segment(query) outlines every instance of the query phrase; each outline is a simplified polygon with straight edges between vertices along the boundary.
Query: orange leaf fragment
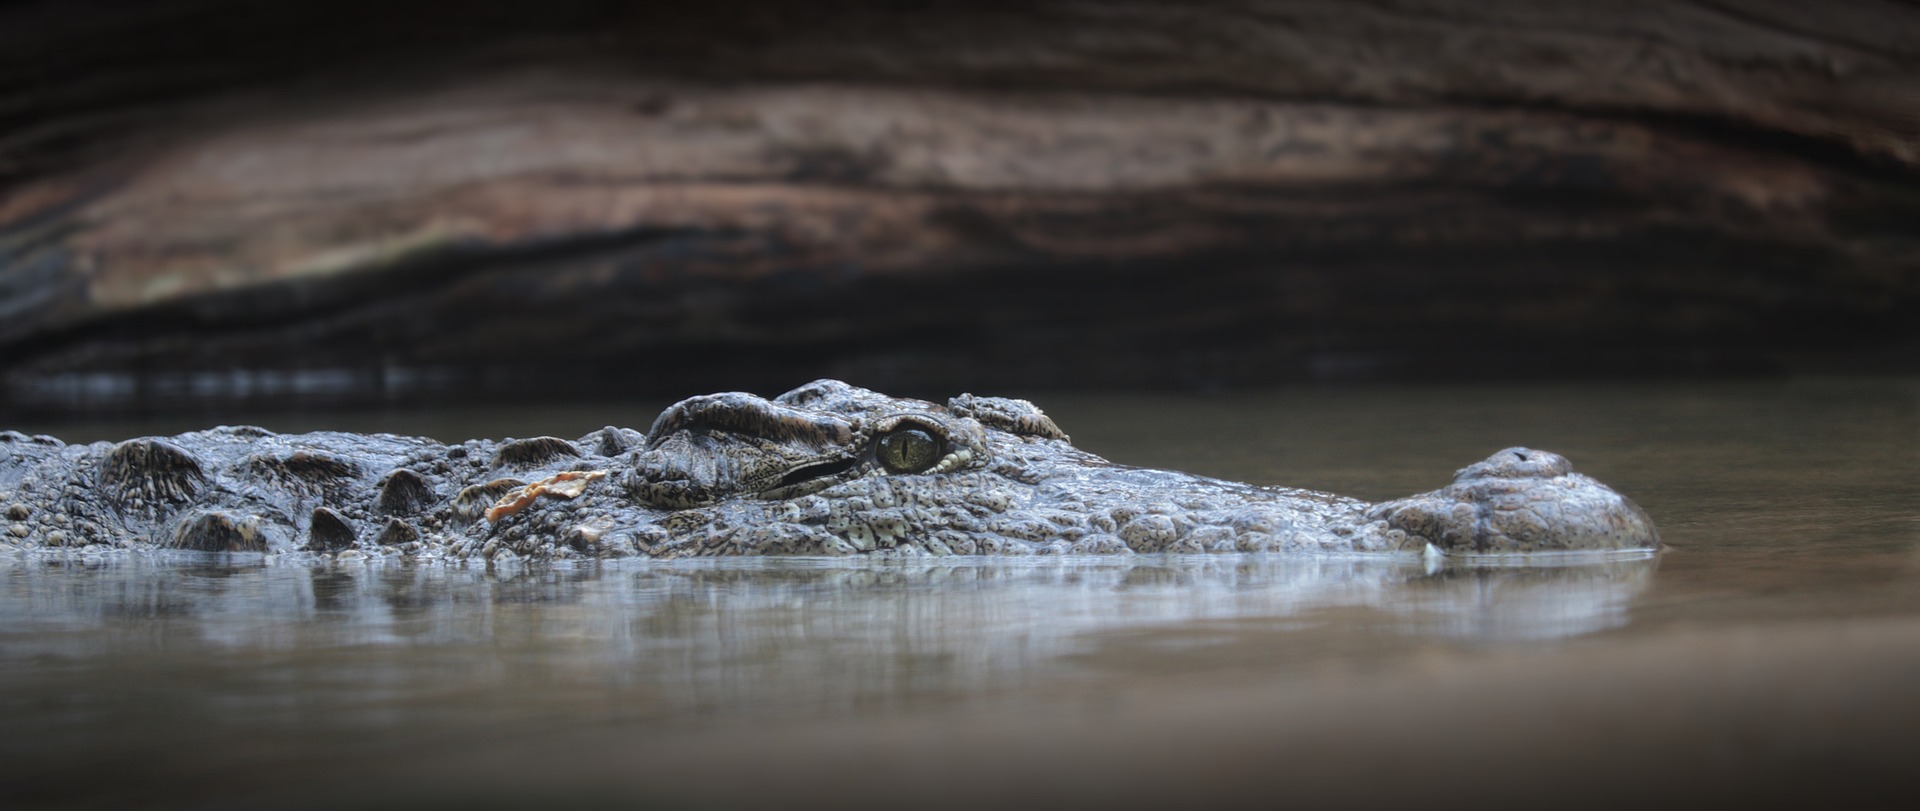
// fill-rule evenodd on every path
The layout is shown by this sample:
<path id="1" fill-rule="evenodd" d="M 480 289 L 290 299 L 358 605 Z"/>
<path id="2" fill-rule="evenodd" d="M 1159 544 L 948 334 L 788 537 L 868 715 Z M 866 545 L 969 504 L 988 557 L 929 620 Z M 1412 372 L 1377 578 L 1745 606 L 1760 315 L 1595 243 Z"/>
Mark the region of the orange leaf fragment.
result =
<path id="1" fill-rule="evenodd" d="M 545 479 L 527 484 L 506 493 L 486 511 L 485 516 L 489 522 L 496 522 L 520 511 L 530 505 L 541 495 L 553 495 L 568 499 L 575 498 L 583 492 L 589 484 L 608 475 L 606 470 L 591 471 L 564 471 Z"/>

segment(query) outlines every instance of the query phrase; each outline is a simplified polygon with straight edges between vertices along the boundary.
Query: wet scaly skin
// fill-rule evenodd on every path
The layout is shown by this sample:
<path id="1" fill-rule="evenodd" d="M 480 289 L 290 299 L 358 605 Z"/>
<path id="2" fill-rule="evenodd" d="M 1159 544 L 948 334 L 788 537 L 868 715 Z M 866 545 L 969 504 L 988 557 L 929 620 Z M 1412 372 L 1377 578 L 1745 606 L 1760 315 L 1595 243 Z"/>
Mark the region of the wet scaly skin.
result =
<path id="1" fill-rule="evenodd" d="M 1044 413 L 1027 401 L 962 395 L 942 404 L 894 397 L 823 379 L 770 400 L 738 392 L 690 398 L 664 411 L 646 434 L 611 426 L 574 441 L 550 437 L 447 445 L 421 438 L 324 432 L 285 436 L 245 426 L 84 446 L 0 432 L 0 541 L 25 549 L 86 547 L 469 558 L 668 557 L 724 555 L 1115 554 L 1162 552 L 1386 553 L 1391 552 L 1499 553 L 1657 548 L 1657 532 L 1638 506 L 1548 452 L 1512 447 L 1464 469 L 1447 488 L 1378 504 L 1310 490 L 1248 484 L 1115 464 L 1078 449 Z"/>

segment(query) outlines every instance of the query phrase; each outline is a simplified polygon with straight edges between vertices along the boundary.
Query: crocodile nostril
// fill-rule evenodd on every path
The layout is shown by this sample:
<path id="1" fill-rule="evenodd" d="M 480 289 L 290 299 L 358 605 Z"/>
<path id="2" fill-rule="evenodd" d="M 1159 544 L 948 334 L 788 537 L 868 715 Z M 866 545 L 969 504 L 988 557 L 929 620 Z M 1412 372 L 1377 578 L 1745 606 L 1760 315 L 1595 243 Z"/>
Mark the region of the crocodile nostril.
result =
<path id="1" fill-rule="evenodd" d="M 1523 462 L 1528 461 L 1528 457 L 1526 453 L 1520 452 L 1515 452 L 1514 455 L 1518 460 Z"/>

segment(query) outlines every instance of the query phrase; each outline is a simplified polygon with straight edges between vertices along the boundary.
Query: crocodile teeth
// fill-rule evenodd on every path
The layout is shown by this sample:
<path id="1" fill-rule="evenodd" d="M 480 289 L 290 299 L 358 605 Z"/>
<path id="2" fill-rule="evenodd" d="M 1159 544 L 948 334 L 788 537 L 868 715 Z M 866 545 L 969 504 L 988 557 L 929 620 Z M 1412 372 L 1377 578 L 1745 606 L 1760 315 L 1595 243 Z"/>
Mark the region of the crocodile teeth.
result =
<path id="1" fill-rule="evenodd" d="M 155 437 L 123 441 L 108 451 L 99 472 L 98 483 L 106 498 L 121 511 L 148 513 L 148 505 L 158 508 L 189 502 L 203 488 L 206 478 L 197 459 L 183 448 Z"/>
<path id="2" fill-rule="evenodd" d="M 375 505 L 377 515 L 402 515 L 415 513 L 433 501 L 434 495 L 431 485 L 419 474 L 411 470 L 402 468 L 392 471 L 380 483 Z"/>
<path id="3" fill-rule="evenodd" d="M 207 511 L 193 514 L 176 525 L 169 545 L 174 548 L 204 551 L 267 551 L 267 541 L 257 522 L 251 518 L 237 517 L 224 512 Z"/>

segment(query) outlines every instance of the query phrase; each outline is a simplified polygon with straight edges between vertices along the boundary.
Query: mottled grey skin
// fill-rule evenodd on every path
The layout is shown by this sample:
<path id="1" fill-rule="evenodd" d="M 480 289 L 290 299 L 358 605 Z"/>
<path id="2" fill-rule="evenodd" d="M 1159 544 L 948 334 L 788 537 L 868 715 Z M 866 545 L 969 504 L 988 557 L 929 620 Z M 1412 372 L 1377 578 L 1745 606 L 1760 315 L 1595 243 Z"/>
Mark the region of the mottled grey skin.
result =
<path id="1" fill-rule="evenodd" d="M 1272 551 L 1315 553 L 1422 551 L 1484 553 L 1656 548 L 1657 532 L 1640 508 L 1550 453 L 1513 447 L 1461 471 L 1452 485 L 1379 505 L 1308 490 L 1253 485 L 1115 464 L 1075 448 L 1049 418 L 1026 401 L 963 395 L 944 404 L 895 398 L 825 379 L 768 400 L 738 392 L 691 398 L 663 412 L 646 435 L 612 426 L 572 442 L 550 437 L 447 445 L 421 438 L 333 433 L 282 435 L 244 426 L 78 447 L 7 431 L 0 438 L 0 539 L 23 549 L 80 546 L 502 558 L 747 555 L 996 554 Z M 924 450 L 904 457 L 882 452 L 883 447 Z"/>

